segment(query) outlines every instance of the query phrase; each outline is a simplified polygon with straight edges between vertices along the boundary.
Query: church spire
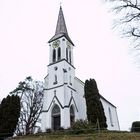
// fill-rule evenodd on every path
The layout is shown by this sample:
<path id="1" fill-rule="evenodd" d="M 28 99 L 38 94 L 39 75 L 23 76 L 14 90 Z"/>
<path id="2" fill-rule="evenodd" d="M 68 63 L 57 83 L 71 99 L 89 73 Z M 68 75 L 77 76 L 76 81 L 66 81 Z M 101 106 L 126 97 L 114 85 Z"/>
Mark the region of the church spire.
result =
<path id="1" fill-rule="evenodd" d="M 66 26 L 64 17 L 62 7 L 60 6 L 59 14 L 58 17 L 56 29 L 55 34 L 49 41 L 49 43 L 59 38 L 64 36 L 65 37 L 66 37 L 71 44 L 74 45 L 70 38 L 68 34 L 67 27 Z"/>
<path id="2" fill-rule="evenodd" d="M 66 26 L 64 17 L 61 5 L 60 8 L 58 18 L 56 29 L 55 34 L 62 34 L 60 33 L 64 34 L 68 34 Z"/>

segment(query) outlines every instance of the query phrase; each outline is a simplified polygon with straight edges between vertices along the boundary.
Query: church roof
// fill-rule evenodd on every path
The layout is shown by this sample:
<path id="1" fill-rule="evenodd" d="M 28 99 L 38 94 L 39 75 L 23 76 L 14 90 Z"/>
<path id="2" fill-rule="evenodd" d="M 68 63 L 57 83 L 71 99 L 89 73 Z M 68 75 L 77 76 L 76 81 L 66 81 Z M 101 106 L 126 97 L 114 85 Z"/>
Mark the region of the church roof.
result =
<path id="1" fill-rule="evenodd" d="M 56 29 L 55 34 L 52 38 L 48 41 L 49 43 L 59 38 L 64 36 L 65 37 L 66 37 L 71 44 L 74 45 L 70 38 L 68 34 L 67 27 L 66 26 L 64 17 L 62 7 L 60 6 L 59 14 L 58 17 Z"/>

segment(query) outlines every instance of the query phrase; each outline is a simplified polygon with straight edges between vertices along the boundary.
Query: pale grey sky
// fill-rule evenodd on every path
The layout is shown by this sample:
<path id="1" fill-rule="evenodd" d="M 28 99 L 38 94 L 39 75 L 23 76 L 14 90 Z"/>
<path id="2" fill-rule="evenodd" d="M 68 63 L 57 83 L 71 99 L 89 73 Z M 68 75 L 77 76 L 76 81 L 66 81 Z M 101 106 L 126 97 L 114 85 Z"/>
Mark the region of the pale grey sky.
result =
<path id="1" fill-rule="evenodd" d="M 84 1 L 76 0 L 77 1 L 71 0 L 68 1 L 62 1 L 62 6 L 64 14 L 69 35 L 74 43 L 75 44 L 74 53 L 74 64 L 76 68 L 76 76 L 84 81 L 89 78 L 94 78 L 97 82 L 100 93 L 117 107 L 120 124 L 122 130 L 127 130 L 131 127 L 131 123 L 136 120 L 140 120 L 140 104 L 139 100 L 140 96 L 140 71 L 134 63 L 133 59 L 128 46 L 128 39 L 121 39 L 111 30 L 113 18 L 108 11 L 107 6 L 100 0 L 82 0 Z M 60 0 L 0 0 L 0 67 L 1 65 L 0 74 L 0 100 L 15 88 L 20 81 L 24 80 L 26 76 L 31 76 L 35 79 L 44 81 L 43 80 L 47 73 L 47 68 L 49 57 L 49 48 L 47 42 L 54 34 L 59 10 L 59 6 Z"/>

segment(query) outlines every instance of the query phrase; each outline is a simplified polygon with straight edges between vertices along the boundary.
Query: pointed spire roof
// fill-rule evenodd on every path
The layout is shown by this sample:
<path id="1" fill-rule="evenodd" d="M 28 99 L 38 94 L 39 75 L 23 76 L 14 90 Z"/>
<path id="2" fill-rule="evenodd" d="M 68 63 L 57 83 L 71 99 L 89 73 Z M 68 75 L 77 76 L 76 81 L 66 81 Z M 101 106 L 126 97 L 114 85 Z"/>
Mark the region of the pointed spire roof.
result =
<path id="1" fill-rule="evenodd" d="M 60 34 L 61 33 L 68 34 L 66 26 L 64 17 L 61 5 L 60 8 L 58 18 L 56 29 L 55 34 Z"/>
<path id="2" fill-rule="evenodd" d="M 65 36 L 72 45 L 74 45 L 70 38 L 68 34 L 67 27 L 66 26 L 64 17 L 62 7 L 60 6 L 59 14 L 58 17 L 56 29 L 55 34 L 49 41 L 49 43 L 61 37 Z"/>

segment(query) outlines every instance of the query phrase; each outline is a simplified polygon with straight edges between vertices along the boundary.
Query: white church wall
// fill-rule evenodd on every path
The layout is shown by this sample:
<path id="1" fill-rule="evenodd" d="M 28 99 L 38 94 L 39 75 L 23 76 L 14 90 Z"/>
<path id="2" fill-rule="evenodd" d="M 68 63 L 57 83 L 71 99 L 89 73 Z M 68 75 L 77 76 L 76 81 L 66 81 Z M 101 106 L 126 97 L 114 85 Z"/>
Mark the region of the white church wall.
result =
<path id="1" fill-rule="evenodd" d="M 52 65 L 54 66 L 49 66 L 48 69 L 48 74 L 49 72 L 48 79 L 49 77 L 48 82 L 48 88 L 52 87 L 51 88 L 55 87 L 59 85 L 64 85 L 62 84 L 67 83 L 71 86 L 75 85 L 72 83 L 74 83 L 73 78 L 74 80 L 75 71 L 74 73 L 74 68 L 67 63 L 66 62 L 65 60 L 58 63 Z M 57 79 L 57 83 L 55 85 L 55 75 Z M 70 78 L 71 76 L 71 81 L 72 85 L 70 85 Z"/>
<path id="2" fill-rule="evenodd" d="M 49 76 L 48 83 L 48 88 L 52 88 L 58 86 L 58 85 L 62 85 L 63 83 L 63 79 L 64 79 L 63 75 L 63 71 L 62 68 L 64 64 L 62 62 L 60 63 L 53 64 L 53 66 L 49 66 L 48 69 Z M 57 83 L 54 82 L 58 81 L 57 82 Z"/>
<path id="3" fill-rule="evenodd" d="M 51 119 L 50 114 L 51 116 L 50 112 L 42 112 L 42 114 L 41 118 L 42 116 L 41 121 L 41 126 L 42 132 L 44 132 L 48 129 L 51 128 Z"/>
<path id="4" fill-rule="evenodd" d="M 61 87 L 55 88 L 56 93 L 54 93 L 54 89 L 44 91 L 44 103 L 43 110 L 48 109 L 55 95 L 56 95 L 63 107 L 64 106 L 68 106 L 72 95 L 75 101 L 75 104 L 73 100 L 72 99 L 71 106 L 72 104 L 74 105 L 75 113 L 75 121 L 81 119 L 85 120 L 86 118 L 87 120 L 86 109 L 86 104 L 84 96 L 84 83 L 77 78 L 75 76 L 74 85 L 74 90 L 75 88 L 76 92 L 70 88 L 69 89 L 67 83 L 66 85 Z M 116 107 L 114 106 L 105 99 L 102 97 L 101 96 L 101 101 L 103 105 L 106 118 L 107 118 L 108 129 L 111 130 L 120 130 L 117 113 Z M 62 109 L 61 116 L 61 122 L 62 127 L 66 128 L 71 125 L 69 123 L 69 120 L 68 122 L 70 116 L 69 112 L 69 108 L 65 109 Z M 49 112 L 45 113 L 47 115 L 43 115 L 42 120 L 42 127 L 45 131 L 46 128 L 46 125 L 44 124 L 47 124 L 47 128 L 51 127 L 51 114 L 50 110 Z M 57 100 L 56 99 L 52 102 L 59 104 Z M 48 77 L 46 77 L 45 81 L 47 84 Z M 63 92 L 66 93 L 68 94 L 63 94 Z M 76 107 L 75 105 L 76 102 Z M 48 99 L 50 100 L 47 100 Z M 48 102 L 45 102 L 46 101 Z"/>
<path id="5" fill-rule="evenodd" d="M 47 75 L 44 79 L 44 86 L 45 88 L 48 87 L 48 76 L 50 75 Z"/>
<path id="6" fill-rule="evenodd" d="M 52 94 L 53 95 L 55 94 L 53 92 L 49 92 L 49 93 L 48 95 L 46 90 L 45 89 L 44 94 L 43 106 L 42 119 L 41 123 L 42 125 L 42 131 L 44 132 L 47 130 L 45 129 L 51 128 L 51 119 L 50 121 L 51 117 L 49 116 L 51 116 L 51 112 L 49 110 L 49 105 L 50 105 L 53 98 L 54 97 L 50 95 Z M 49 97 L 49 101 L 48 99 Z"/>
<path id="7" fill-rule="evenodd" d="M 75 94 L 76 98 L 76 102 L 78 107 L 78 118 L 76 119 L 81 119 L 86 120 L 87 119 L 86 110 L 86 104 L 84 96 L 84 85 L 79 79 L 75 77 L 75 85 L 74 83 L 76 91 L 76 96 Z"/>
<path id="8" fill-rule="evenodd" d="M 69 108 L 65 108 L 65 109 L 60 110 L 62 111 L 61 116 L 61 127 L 65 128 L 66 129 L 70 127 L 70 121 L 67 120 L 70 120 L 70 113 Z"/>
<path id="9" fill-rule="evenodd" d="M 72 104 L 75 106 L 73 107 L 76 108 L 76 107 L 73 100 L 72 100 L 71 104 L 69 104 L 72 97 L 72 95 L 74 99 L 75 98 L 74 95 L 75 95 L 75 91 L 66 84 L 62 85 L 64 86 L 60 86 L 53 88 L 48 89 L 48 88 L 44 90 L 44 99 L 43 112 L 44 110 L 42 117 L 42 130 L 45 131 L 47 129 L 52 127 L 51 120 L 52 122 L 51 117 L 51 109 L 54 103 L 55 104 L 56 104 L 60 106 L 61 112 L 61 127 L 66 128 L 70 127 L 70 121 L 67 120 L 70 120 L 70 111 L 68 107 Z M 45 82 L 47 83 L 49 79 L 49 76 L 45 78 Z M 75 117 L 77 118 L 78 114 L 76 110 L 75 108 Z M 64 106 L 65 108 L 65 109 L 63 108 Z"/>
<path id="10" fill-rule="evenodd" d="M 101 98 L 101 102 L 102 102 L 105 114 L 107 120 L 108 130 L 120 130 L 118 119 L 116 107 L 111 104 L 105 100 L 106 99 Z"/>

